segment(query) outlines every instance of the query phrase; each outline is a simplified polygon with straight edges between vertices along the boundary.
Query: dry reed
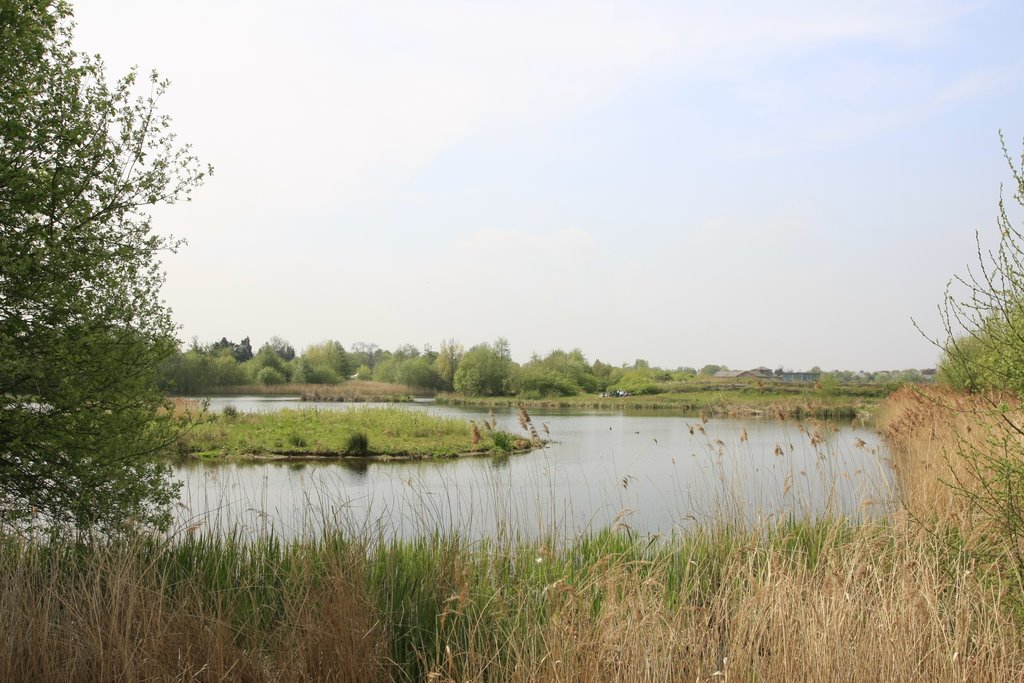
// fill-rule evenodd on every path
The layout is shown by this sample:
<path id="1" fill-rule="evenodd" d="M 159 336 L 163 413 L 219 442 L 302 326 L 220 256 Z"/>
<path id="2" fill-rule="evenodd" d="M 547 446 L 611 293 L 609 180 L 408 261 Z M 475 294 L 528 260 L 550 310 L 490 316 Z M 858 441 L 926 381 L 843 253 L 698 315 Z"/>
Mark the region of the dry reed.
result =
<path id="1" fill-rule="evenodd" d="M 969 524 L 972 518 L 942 480 L 957 473 L 958 431 L 973 434 L 982 418 L 966 397 L 903 392 L 892 399 L 880 425 L 890 437 L 906 510 L 883 522 L 855 524 L 843 520 L 791 521 L 754 529 L 712 523 L 666 540 L 635 538 L 628 530 L 585 536 L 564 547 L 510 538 L 474 545 L 439 536 L 381 546 L 369 538 L 341 540 L 340 531 L 299 543 L 173 540 L 81 548 L 11 540 L 0 544 L 0 680 L 155 680 L 702 681 L 1021 680 L 1024 676 L 1024 646 L 1011 593 L 995 567 L 982 571 L 968 546 L 954 547 L 919 519 L 932 510 L 952 524 Z"/>

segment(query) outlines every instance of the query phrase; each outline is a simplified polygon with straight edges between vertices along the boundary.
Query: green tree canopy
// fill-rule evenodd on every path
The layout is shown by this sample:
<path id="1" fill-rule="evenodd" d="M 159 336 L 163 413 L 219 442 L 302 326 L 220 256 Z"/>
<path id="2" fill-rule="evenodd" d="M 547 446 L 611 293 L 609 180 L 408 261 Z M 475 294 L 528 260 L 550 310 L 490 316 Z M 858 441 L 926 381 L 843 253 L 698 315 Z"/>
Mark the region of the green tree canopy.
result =
<path id="1" fill-rule="evenodd" d="M 311 383 L 326 384 L 331 384 L 343 381 L 351 375 L 353 371 L 351 360 L 341 343 L 333 340 L 329 340 L 321 344 L 312 345 L 306 348 L 299 360 L 300 377 L 299 381 Z"/>
<path id="2" fill-rule="evenodd" d="M 436 358 L 434 362 L 442 383 L 442 388 L 449 390 L 454 389 L 454 378 L 464 352 L 462 345 L 455 340 L 450 338 L 442 341 Z"/>
<path id="3" fill-rule="evenodd" d="M 508 343 L 505 339 L 499 338 L 493 345 L 484 343 L 473 347 L 463 355 L 454 376 L 454 388 L 461 393 L 473 396 L 493 396 L 502 395 L 509 392 L 514 364 L 511 360 Z"/>
<path id="4" fill-rule="evenodd" d="M 169 420 L 154 420 L 164 401 L 155 384 L 156 367 L 176 350 L 175 327 L 158 294 L 164 279 L 158 255 L 175 247 L 174 241 L 154 235 L 146 207 L 184 200 L 205 176 L 187 147 L 177 146 L 167 117 L 158 112 L 157 101 L 167 85 L 154 74 L 146 82 L 147 97 L 134 97 L 135 71 L 108 85 L 101 60 L 76 53 L 71 47 L 71 10 L 63 1 L 7 0 L 0 5 L 0 525 L 25 524 L 33 513 L 59 528 L 111 529 L 128 517 L 145 523 L 166 523 L 174 491 L 168 482 L 166 466 L 150 459 L 171 437 Z"/>

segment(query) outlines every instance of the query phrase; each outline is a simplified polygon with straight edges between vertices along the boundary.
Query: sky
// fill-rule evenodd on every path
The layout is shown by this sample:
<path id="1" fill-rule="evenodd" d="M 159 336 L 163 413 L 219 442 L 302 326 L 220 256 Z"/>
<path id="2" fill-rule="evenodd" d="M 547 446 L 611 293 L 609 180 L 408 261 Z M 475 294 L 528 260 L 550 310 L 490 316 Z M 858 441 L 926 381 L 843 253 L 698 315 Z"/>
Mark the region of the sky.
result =
<path id="1" fill-rule="evenodd" d="M 452 337 L 466 347 L 505 336 L 516 360 L 579 346 L 589 359 L 618 365 L 642 358 L 660 367 L 721 365 L 866 370 L 933 367 L 940 353 L 928 338 L 943 335 L 937 310 L 949 279 L 976 261 L 975 231 L 985 247 L 995 243 L 1000 186 L 1011 178 L 998 133 L 1018 158 L 1024 137 L 1023 2 L 1010 1 L 712 2 L 471 1 L 389 2 L 222 0 L 81 0 L 74 2 L 77 49 L 103 55 L 112 78 L 133 67 L 157 71 L 173 83 L 159 104 L 180 139 L 216 171 L 189 203 L 154 209 L 156 230 L 187 239 L 188 245 L 164 259 L 167 298 L 184 340 L 287 338 L 297 349 L 326 340 L 434 347 Z"/>

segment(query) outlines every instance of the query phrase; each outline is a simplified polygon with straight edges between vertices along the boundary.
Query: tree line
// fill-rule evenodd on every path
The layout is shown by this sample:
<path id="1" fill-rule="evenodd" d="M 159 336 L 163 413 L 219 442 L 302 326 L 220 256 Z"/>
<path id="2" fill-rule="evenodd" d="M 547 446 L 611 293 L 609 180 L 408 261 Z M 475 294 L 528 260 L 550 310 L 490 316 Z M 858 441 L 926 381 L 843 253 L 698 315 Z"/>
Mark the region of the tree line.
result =
<path id="1" fill-rule="evenodd" d="M 696 379 L 712 377 L 727 366 L 711 363 L 698 369 L 685 366 L 669 369 L 653 367 L 644 359 L 616 366 L 597 360 L 590 362 L 581 349 L 556 349 L 545 355 L 533 354 L 529 361 L 521 364 L 512 360 L 509 342 L 504 338 L 466 348 L 455 339 L 444 339 L 436 350 L 429 344 L 422 348 L 406 343 L 388 351 L 373 343 L 357 342 L 347 348 L 335 339 L 308 346 L 299 354 L 290 342 L 275 335 L 254 351 L 249 336 L 236 343 L 223 336 L 219 341 L 204 344 L 194 339 L 187 349 L 169 357 L 162 367 L 160 386 L 167 393 L 194 395 L 242 385 L 335 384 L 354 379 L 400 384 L 422 392 L 453 391 L 469 396 L 514 396 L 536 398 L 614 392 L 642 395 L 666 393 Z M 861 372 L 837 371 L 823 375 L 824 383 L 927 381 L 927 375 L 916 369 L 896 371 Z"/>

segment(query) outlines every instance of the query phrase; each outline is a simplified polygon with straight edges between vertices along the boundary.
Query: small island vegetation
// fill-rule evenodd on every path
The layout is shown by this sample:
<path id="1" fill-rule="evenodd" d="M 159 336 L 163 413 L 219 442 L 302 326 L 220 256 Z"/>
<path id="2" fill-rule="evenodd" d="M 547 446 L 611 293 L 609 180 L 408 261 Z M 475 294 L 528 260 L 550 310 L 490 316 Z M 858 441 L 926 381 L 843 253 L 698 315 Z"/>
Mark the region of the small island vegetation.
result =
<path id="1" fill-rule="evenodd" d="M 448 458 L 469 455 L 502 454 L 528 451 L 542 442 L 527 430 L 520 435 L 498 430 L 493 420 L 470 421 L 397 408 L 358 408 L 343 411 L 310 409 L 241 414 L 233 410 L 206 415 L 183 434 L 175 444 L 178 454 L 207 458 L 240 458 L 296 460 L 344 457 L 399 459 Z"/>

